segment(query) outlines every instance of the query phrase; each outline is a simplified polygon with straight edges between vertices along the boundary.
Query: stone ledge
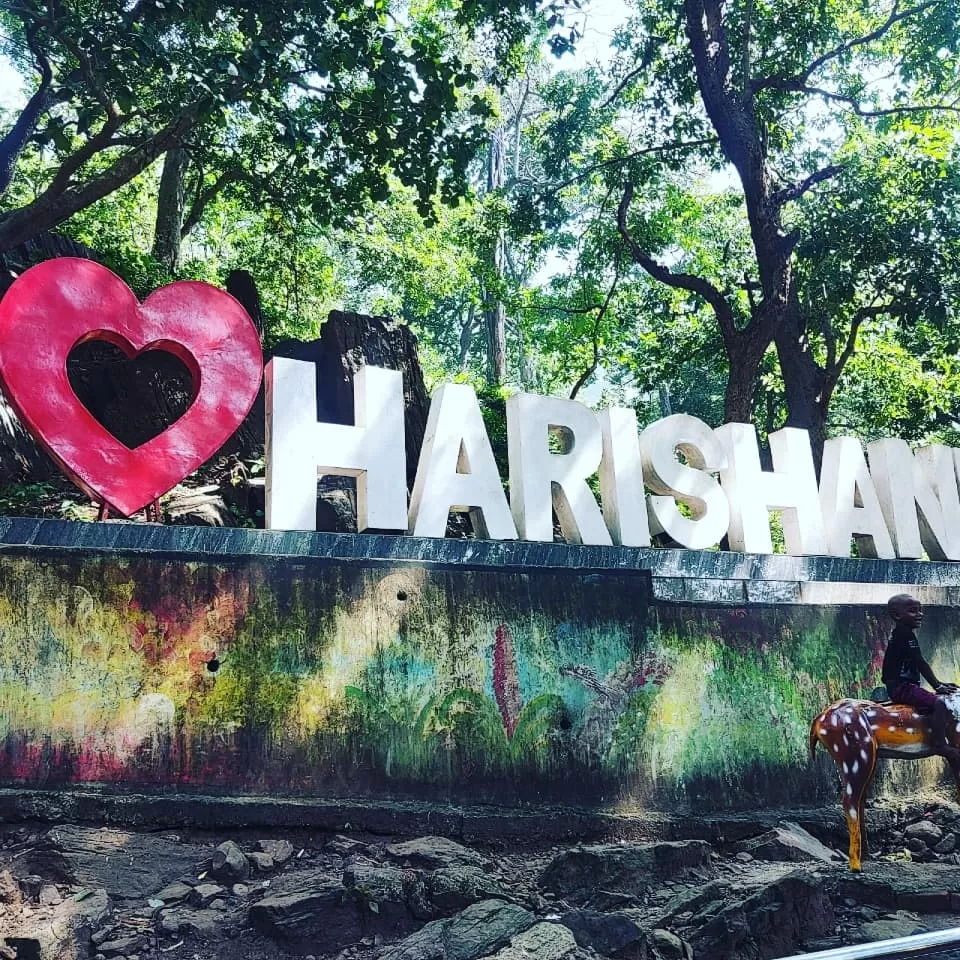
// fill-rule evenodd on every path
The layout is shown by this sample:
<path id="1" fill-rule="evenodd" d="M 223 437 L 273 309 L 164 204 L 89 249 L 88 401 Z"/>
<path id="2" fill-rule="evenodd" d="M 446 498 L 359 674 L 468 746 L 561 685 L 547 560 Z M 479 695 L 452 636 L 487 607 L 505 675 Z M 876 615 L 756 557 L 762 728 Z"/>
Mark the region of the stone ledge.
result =
<path id="1" fill-rule="evenodd" d="M 896 593 L 913 593 L 925 606 L 960 607 L 960 587 L 910 583 L 868 583 L 844 581 L 802 581 L 746 580 L 670 577 L 652 576 L 651 581 L 651 595 L 655 602 L 736 606 L 751 605 L 884 606 L 890 596 Z"/>
<path id="2" fill-rule="evenodd" d="M 841 843 L 847 835 L 840 806 L 763 809 L 738 812 L 694 814 L 629 809 L 576 807 L 540 804 L 519 808 L 477 804 L 461 805 L 395 800 L 274 798 L 193 794 L 131 794 L 92 789 L 30 789 L 0 788 L 0 822 L 83 823 L 131 828 L 228 829 L 255 828 L 316 829 L 335 833 L 352 832 L 394 836 L 442 835 L 467 842 L 562 840 L 629 840 L 636 841 L 700 839 L 719 844 L 730 843 L 762 833 L 785 819 L 796 822 L 819 838 Z"/>
<path id="3" fill-rule="evenodd" d="M 739 554 L 734 552 L 592 546 L 516 541 L 433 539 L 377 534 L 345 534 L 170 526 L 124 522 L 91 523 L 0 517 L 0 552 L 45 557 L 78 550 L 88 555 L 151 555 L 166 559 L 233 561 L 254 558 L 286 562 L 357 562 L 369 565 L 409 563 L 429 567 L 524 569 L 644 573 L 660 584 L 654 594 L 666 602 L 875 604 L 900 589 L 918 593 L 930 603 L 954 606 L 960 601 L 960 563 Z"/>
<path id="4" fill-rule="evenodd" d="M 836 581 L 799 583 L 800 603 L 819 605 L 885 605 L 888 598 L 895 593 L 911 593 L 926 606 L 960 607 L 960 587 L 911 582 L 903 583 L 871 583 Z"/>
<path id="5" fill-rule="evenodd" d="M 699 578 L 665 577 L 652 577 L 652 595 L 655 600 L 679 603 L 703 603 L 742 606 L 747 602 L 746 581 Z"/>

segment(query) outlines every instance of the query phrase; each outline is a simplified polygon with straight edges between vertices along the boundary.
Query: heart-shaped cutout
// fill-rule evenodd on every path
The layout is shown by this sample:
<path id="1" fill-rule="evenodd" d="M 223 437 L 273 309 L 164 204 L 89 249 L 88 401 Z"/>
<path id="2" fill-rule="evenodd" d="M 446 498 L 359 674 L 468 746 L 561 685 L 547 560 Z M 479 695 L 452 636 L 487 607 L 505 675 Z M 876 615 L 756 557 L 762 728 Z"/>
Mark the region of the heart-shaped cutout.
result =
<path id="1" fill-rule="evenodd" d="M 77 345 L 68 356 L 67 373 L 72 389 L 83 405 L 109 433 L 130 449 L 135 449 L 164 432 L 185 414 L 196 395 L 192 377 L 186 365 L 175 355 L 163 350 L 148 350 L 132 354 L 105 340 L 90 340 Z"/>
<path id="2" fill-rule="evenodd" d="M 19 418 L 64 470 L 88 494 L 128 516 L 157 499 L 212 456 L 241 424 L 256 398 L 262 374 L 262 354 L 257 331 L 243 307 L 229 294 L 201 281 L 180 281 L 154 291 L 141 304 L 123 281 L 97 262 L 61 257 L 32 267 L 17 279 L 0 302 L 0 383 Z M 81 402 L 70 384 L 66 361 L 76 345 L 94 339 L 105 340 L 134 355 L 156 348 L 175 354 L 189 370 L 197 394 L 186 413 L 163 433 L 132 450 L 109 433 Z"/>

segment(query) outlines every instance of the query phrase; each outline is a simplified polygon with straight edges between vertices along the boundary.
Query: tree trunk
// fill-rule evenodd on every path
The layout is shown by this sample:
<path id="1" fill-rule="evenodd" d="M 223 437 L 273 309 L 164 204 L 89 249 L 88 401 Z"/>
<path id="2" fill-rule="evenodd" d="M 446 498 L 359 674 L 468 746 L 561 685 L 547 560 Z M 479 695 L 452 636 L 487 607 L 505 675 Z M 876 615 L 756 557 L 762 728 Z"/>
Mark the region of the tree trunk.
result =
<path id="1" fill-rule="evenodd" d="M 748 423 L 753 422 L 753 408 L 758 382 L 761 362 L 768 345 L 766 339 L 756 327 L 738 333 L 734 340 L 727 342 L 726 346 L 729 363 L 729 369 L 724 401 L 724 422 L 737 422 Z"/>
<path id="2" fill-rule="evenodd" d="M 723 330 L 729 361 L 729 378 L 725 402 L 725 419 L 750 423 L 754 395 L 763 354 L 780 333 L 781 324 L 789 311 L 792 280 L 791 259 L 796 238 L 783 230 L 782 201 L 774 186 L 774 177 L 767 160 L 766 149 L 753 99 L 748 89 L 737 90 L 731 81 L 731 60 L 722 0 L 684 0 L 686 27 L 701 96 L 725 155 L 736 169 L 741 182 L 756 260 L 761 300 L 752 306 L 750 324 L 741 330 Z"/>
<path id="3" fill-rule="evenodd" d="M 665 383 L 660 383 L 658 387 L 658 400 L 660 411 L 660 417 L 665 418 L 671 416 L 673 412 L 669 386 Z"/>
<path id="4" fill-rule="evenodd" d="M 182 227 L 184 219 L 185 177 L 190 159 L 189 152 L 181 147 L 167 151 L 165 156 L 159 189 L 153 248 L 153 256 L 172 273 L 176 271 L 180 263 Z"/>
<path id="5" fill-rule="evenodd" d="M 498 228 L 491 252 L 490 271 L 494 288 L 486 291 L 484 314 L 484 323 L 487 340 L 488 372 L 487 376 L 489 384 L 500 385 L 506 380 L 506 309 L 500 297 L 499 287 L 504 275 L 506 255 L 506 236 L 503 228 Z M 505 131 L 501 128 L 492 133 L 489 142 L 487 174 L 487 189 L 490 194 L 500 189 L 505 185 Z"/>
<path id="6" fill-rule="evenodd" d="M 505 305 L 497 298 L 485 311 L 488 353 L 488 382 L 493 385 L 502 385 L 506 379 L 506 316 Z M 496 241 L 493 264 L 495 270 L 502 276 L 502 255 L 504 240 L 501 232 Z"/>
<path id="7" fill-rule="evenodd" d="M 235 269 L 228 274 L 225 286 L 227 292 L 240 302 L 252 320 L 262 343 L 265 335 L 265 325 L 259 293 L 254 278 L 248 271 L 241 269 Z"/>
<path id="8" fill-rule="evenodd" d="M 408 489 L 412 489 L 429 412 L 430 400 L 419 361 L 415 337 L 408 327 L 389 318 L 336 311 L 331 311 L 318 340 L 306 342 L 290 340 L 278 344 L 272 355 L 309 361 L 317 364 L 318 418 L 326 422 L 350 425 L 354 423 L 353 379 L 357 371 L 366 364 L 401 371 L 404 379 L 406 467 Z"/>
<path id="9" fill-rule="evenodd" d="M 826 383 L 825 373 L 813 355 L 799 310 L 794 304 L 780 323 L 775 340 L 781 374 L 783 379 L 788 417 L 785 426 L 801 428 L 809 432 L 815 467 L 819 476 L 826 433 L 826 425 L 829 403 L 825 395 Z"/>
<path id="10" fill-rule="evenodd" d="M 476 306 L 471 302 L 468 307 L 467 316 L 462 322 L 460 336 L 458 369 L 462 372 L 467 372 L 469 356 L 474 334 L 474 329 L 476 321 Z"/>
<path id="11" fill-rule="evenodd" d="M 752 422 L 753 402 L 758 376 L 758 368 L 748 369 L 746 365 L 738 363 L 735 355 L 730 353 L 730 366 L 724 398 L 724 423 L 735 422 L 747 423 Z"/>

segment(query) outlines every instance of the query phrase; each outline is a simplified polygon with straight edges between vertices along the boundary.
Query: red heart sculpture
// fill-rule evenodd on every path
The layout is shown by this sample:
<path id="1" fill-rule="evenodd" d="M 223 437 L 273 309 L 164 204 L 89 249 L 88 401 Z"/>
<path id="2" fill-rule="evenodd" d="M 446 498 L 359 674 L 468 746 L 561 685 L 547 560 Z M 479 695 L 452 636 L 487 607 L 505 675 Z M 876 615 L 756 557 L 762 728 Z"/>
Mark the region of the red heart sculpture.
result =
<path id="1" fill-rule="evenodd" d="M 61 257 L 30 268 L 17 279 L 0 302 L 0 382 L 19 418 L 70 478 L 95 499 L 104 501 L 127 517 L 158 498 L 211 457 L 239 426 L 255 401 L 262 374 L 262 355 L 258 334 L 245 309 L 229 294 L 203 282 L 182 281 L 154 290 L 141 305 L 129 287 L 108 269 L 92 261 Z M 195 396 L 187 412 L 165 431 L 132 451 L 112 436 L 79 401 L 67 377 L 67 357 L 76 345 L 91 339 L 108 340 L 130 357 L 156 348 L 175 354 L 191 372 Z"/>

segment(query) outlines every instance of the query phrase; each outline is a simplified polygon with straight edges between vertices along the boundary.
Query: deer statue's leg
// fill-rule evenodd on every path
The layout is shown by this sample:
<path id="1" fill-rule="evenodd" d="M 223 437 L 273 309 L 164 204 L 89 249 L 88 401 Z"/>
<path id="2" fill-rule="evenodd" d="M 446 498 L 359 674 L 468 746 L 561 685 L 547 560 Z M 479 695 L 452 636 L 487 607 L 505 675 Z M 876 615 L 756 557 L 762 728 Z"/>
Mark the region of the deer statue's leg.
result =
<path id="1" fill-rule="evenodd" d="M 848 847 L 848 863 L 850 871 L 860 872 L 862 868 L 862 840 L 859 815 L 856 806 L 848 803 L 849 799 L 846 791 L 848 784 L 844 783 L 844 791 L 841 800 L 848 829 L 849 842 Z"/>
<path id="2" fill-rule="evenodd" d="M 871 740 L 870 746 L 861 751 L 867 753 L 867 758 L 864 762 L 868 764 L 869 770 L 865 784 L 861 792 L 857 812 L 860 825 L 861 851 L 861 861 L 869 858 L 869 851 L 865 810 L 866 802 L 876 771 L 877 750 L 875 741 Z"/>
<path id="3" fill-rule="evenodd" d="M 867 836 L 865 820 L 865 803 L 871 778 L 853 774 L 848 774 L 843 777 L 841 801 L 849 835 L 849 869 L 858 873 L 862 868 L 862 861 L 868 857 Z"/>
<path id="4" fill-rule="evenodd" d="M 823 745 L 837 766 L 841 779 L 841 803 L 849 833 L 849 865 L 851 870 L 860 871 L 866 853 L 865 802 L 876 764 L 878 747 L 870 722 L 864 714 L 863 707 L 854 701 L 846 700 L 832 705 L 813 721 L 810 734 L 811 756 L 818 741 Z"/>
<path id="5" fill-rule="evenodd" d="M 958 801 L 960 803 L 960 765 L 948 764 L 950 768 L 954 783 L 954 786 L 957 793 Z"/>
<path id="6" fill-rule="evenodd" d="M 867 855 L 865 816 L 865 802 L 875 769 L 877 756 L 877 743 L 869 724 L 862 714 L 850 711 L 846 716 L 839 742 L 841 748 L 834 758 L 841 770 L 842 788 L 841 800 L 850 838 L 849 855 L 849 868 L 854 871 L 861 871 L 862 861 Z"/>

